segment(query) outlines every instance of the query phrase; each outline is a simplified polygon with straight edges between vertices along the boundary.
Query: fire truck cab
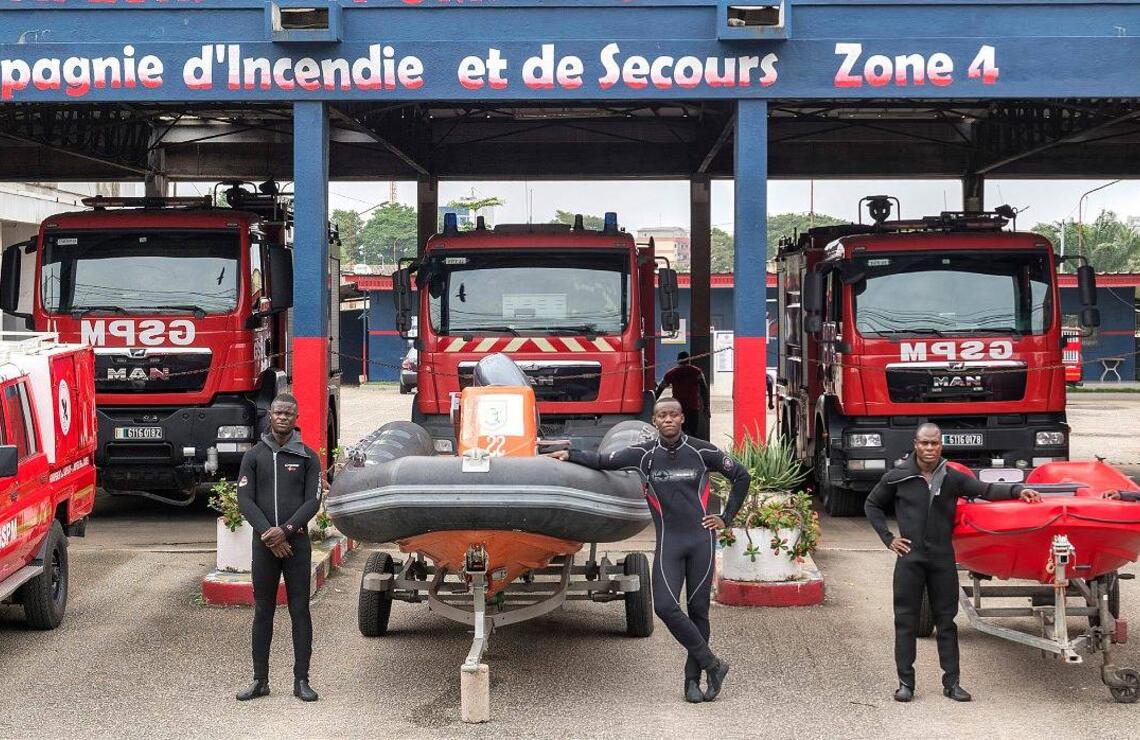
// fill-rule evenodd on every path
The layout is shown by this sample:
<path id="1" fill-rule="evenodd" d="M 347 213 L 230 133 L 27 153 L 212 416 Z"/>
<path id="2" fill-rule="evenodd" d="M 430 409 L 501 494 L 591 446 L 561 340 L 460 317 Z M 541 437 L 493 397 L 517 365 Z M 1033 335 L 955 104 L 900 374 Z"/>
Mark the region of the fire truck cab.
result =
<path id="1" fill-rule="evenodd" d="M 0 335 L 0 603 L 22 604 L 28 625 L 37 629 L 55 629 L 64 617 L 68 591 L 68 535 L 82 536 L 94 502 L 96 472 L 92 461 L 96 443 L 94 387 L 94 355 L 88 346 L 60 344 L 54 334 L 5 332 Z"/>
<path id="2" fill-rule="evenodd" d="M 1016 214 L 1006 207 L 992 213 L 947 213 L 911 221 L 889 220 L 892 198 L 866 197 L 874 222 L 814 228 L 782 243 L 778 256 L 779 363 L 777 384 L 779 432 L 793 441 L 801 461 L 813 469 L 818 493 L 832 515 L 859 515 L 866 492 L 911 449 L 914 430 L 921 422 L 935 422 L 942 430 L 945 457 L 971 466 L 983 480 L 1020 481 L 1033 466 L 1068 458 L 1069 445 L 1056 256 L 1049 241 L 1038 234 L 1003 230 Z M 1099 323 L 1093 271 L 1087 264 L 1077 269 L 1086 325 Z"/>

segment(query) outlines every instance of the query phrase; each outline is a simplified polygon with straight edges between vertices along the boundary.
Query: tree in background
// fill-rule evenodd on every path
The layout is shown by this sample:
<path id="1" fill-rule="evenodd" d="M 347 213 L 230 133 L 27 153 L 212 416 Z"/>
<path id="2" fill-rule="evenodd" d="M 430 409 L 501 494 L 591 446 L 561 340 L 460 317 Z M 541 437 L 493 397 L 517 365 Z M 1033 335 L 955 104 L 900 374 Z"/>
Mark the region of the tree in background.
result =
<path id="1" fill-rule="evenodd" d="M 604 225 L 604 218 L 600 216 L 583 214 L 583 227 L 590 230 L 601 230 Z M 570 225 L 574 224 L 576 214 L 568 211 L 556 210 L 555 216 L 549 223 L 558 223 Z"/>
<path id="2" fill-rule="evenodd" d="M 415 208 L 397 203 L 386 203 L 374 209 L 359 235 L 360 252 L 363 256 L 365 263 L 373 265 L 394 265 L 403 257 L 414 257 L 417 253 L 417 217 Z"/>
<path id="3" fill-rule="evenodd" d="M 1065 252 L 1069 255 L 1083 253 L 1097 273 L 1140 272 L 1140 234 L 1127 224 L 1120 221 L 1114 211 L 1102 210 L 1094 222 L 1080 225 L 1070 222 L 1065 222 Z M 1049 239 L 1059 254 L 1061 244 L 1060 231 L 1055 224 L 1039 224 L 1029 230 Z M 1061 268 L 1066 272 L 1074 272 L 1076 265 L 1072 263 L 1064 263 Z"/>
<path id="4" fill-rule="evenodd" d="M 363 255 L 360 250 L 360 236 L 364 225 L 360 214 L 354 210 L 342 209 L 334 209 L 329 218 L 338 227 L 341 243 L 339 256 L 343 264 L 352 264 L 364 262 Z"/>
<path id="5" fill-rule="evenodd" d="M 473 190 L 472 195 L 449 201 L 445 207 L 459 211 L 467 211 L 471 223 L 464 228 L 473 229 L 476 218 L 482 209 L 503 206 L 506 201 L 498 196 L 476 197 Z M 443 225 L 441 216 L 437 224 L 437 230 L 442 231 Z"/>
<path id="6" fill-rule="evenodd" d="M 767 260 L 773 260 L 777 254 L 779 240 L 785 236 L 793 237 L 797 234 L 806 232 L 810 227 L 843 224 L 845 220 L 824 214 L 792 213 L 782 213 L 769 216 L 767 220 Z M 711 272 L 716 273 L 730 273 L 734 271 L 734 238 L 732 234 L 713 226 L 711 234 Z"/>

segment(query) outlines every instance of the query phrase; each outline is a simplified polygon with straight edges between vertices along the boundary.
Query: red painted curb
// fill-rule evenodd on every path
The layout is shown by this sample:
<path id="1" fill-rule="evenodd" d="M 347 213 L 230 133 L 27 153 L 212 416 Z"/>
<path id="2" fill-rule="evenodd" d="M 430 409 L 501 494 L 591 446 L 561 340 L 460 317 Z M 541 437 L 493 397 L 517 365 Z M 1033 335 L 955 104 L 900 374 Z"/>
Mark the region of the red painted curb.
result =
<path id="1" fill-rule="evenodd" d="M 801 581 L 777 582 L 746 582 L 729 580 L 718 577 L 716 601 L 721 604 L 735 606 L 752 606 L 775 607 L 806 606 L 817 605 L 823 603 L 825 595 L 824 581 L 820 578 L 816 577 Z"/>
<path id="2" fill-rule="evenodd" d="M 214 570 L 203 579 L 201 589 L 202 597 L 207 604 L 217 606 L 253 606 L 254 600 L 251 577 L 249 573 L 239 573 L 223 572 Z M 310 590 L 310 594 L 314 595 L 324 584 L 332 569 L 340 566 L 348 552 L 356 548 L 357 544 L 352 540 L 343 537 L 319 559 L 313 561 Z M 278 587 L 276 602 L 279 606 L 287 604 L 287 594 L 282 581 Z"/>

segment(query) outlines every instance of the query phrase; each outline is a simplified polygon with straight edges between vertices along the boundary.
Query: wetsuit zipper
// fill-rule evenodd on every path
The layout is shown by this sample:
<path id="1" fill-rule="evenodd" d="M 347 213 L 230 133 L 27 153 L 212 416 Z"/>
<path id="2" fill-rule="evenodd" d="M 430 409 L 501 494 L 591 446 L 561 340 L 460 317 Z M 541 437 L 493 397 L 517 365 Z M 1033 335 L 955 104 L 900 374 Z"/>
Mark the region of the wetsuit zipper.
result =
<path id="1" fill-rule="evenodd" d="M 278 476 L 277 453 L 275 450 L 273 453 L 274 481 L 274 504 L 275 526 L 280 526 L 278 508 Z"/>

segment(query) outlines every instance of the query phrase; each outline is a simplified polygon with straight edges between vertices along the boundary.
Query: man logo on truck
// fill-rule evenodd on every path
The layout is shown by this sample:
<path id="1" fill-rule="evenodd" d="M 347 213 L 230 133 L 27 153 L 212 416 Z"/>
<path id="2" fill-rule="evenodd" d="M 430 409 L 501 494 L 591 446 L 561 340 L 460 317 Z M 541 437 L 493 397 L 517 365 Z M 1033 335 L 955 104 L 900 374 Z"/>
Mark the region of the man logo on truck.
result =
<path id="1" fill-rule="evenodd" d="M 108 336 L 120 338 L 127 345 L 140 344 L 150 346 L 158 346 L 166 342 L 174 345 L 185 346 L 192 344 L 196 335 L 195 325 L 191 321 L 184 319 L 176 319 L 168 322 L 158 319 L 135 320 L 121 319 L 108 320 L 99 319 L 82 321 L 82 342 L 94 346 L 106 346 Z"/>
<path id="2" fill-rule="evenodd" d="M 900 342 L 900 361 L 905 362 L 924 362 L 930 359 L 952 361 L 960 360 L 964 361 L 992 359 L 999 360 L 1009 359 L 1013 354 L 1013 343 L 1008 340 L 999 340 L 988 342 L 972 340 L 963 342 L 941 341 L 929 343 L 924 341 L 912 342 Z"/>
<path id="3" fill-rule="evenodd" d="M 155 381 L 157 380 L 166 381 L 170 379 L 170 368 L 135 368 L 108 368 L 106 380 L 111 381 Z"/>

